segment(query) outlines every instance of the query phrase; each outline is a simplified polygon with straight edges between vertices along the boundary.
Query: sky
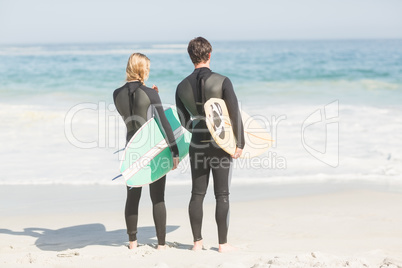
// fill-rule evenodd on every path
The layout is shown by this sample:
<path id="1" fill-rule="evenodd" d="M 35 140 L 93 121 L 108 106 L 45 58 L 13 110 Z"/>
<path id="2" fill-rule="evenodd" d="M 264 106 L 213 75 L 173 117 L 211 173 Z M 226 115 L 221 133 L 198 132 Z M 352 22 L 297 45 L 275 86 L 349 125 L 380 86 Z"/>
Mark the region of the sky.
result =
<path id="1" fill-rule="evenodd" d="M 305 39 L 355 39 L 402 38 L 402 0 L 249 0 L 245 1 L 233 0 L 205 0 L 201 1 L 181 0 L 145 0 L 141 1 L 111 0 L 0 0 L 0 44 L 68 43 L 86 43 L 103 42 L 108 43 L 142 41 L 186 41 L 200 35 L 212 40 L 282 40 Z"/>

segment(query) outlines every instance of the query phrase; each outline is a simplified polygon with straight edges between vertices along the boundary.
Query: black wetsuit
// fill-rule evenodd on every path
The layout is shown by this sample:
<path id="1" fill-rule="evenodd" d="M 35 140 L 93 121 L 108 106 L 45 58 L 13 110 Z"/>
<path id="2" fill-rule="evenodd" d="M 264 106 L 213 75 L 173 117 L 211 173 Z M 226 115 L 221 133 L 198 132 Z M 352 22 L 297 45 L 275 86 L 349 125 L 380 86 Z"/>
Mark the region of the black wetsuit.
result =
<path id="1" fill-rule="evenodd" d="M 167 137 L 167 141 L 172 153 L 173 157 L 178 157 L 178 149 L 175 143 L 174 135 L 170 125 L 167 120 L 158 94 L 155 90 L 140 84 L 140 82 L 129 82 L 114 91 L 113 96 L 115 105 L 120 115 L 122 116 L 127 128 L 127 132 L 126 141 L 128 142 L 131 138 L 142 125 L 154 115 L 157 116 Z M 166 227 L 166 209 L 164 199 L 166 176 L 165 176 L 150 185 L 150 194 L 153 205 L 153 213 L 158 242 L 159 245 L 165 245 Z M 125 211 L 125 216 L 129 241 L 133 241 L 137 240 L 138 207 L 142 188 L 131 188 L 127 187 L 127 197 Z"/>
<path id="2" fill-rule="evenodd" d="M 208 68 L 204 67 L 193 70 L 194 72 L 186 78 L 178 85 L 176 93 L 176 103 L 179 115 L 182 125 L 192 132 L 192 138 L 189 152 L 192 177 L 192 195 L 189 206 L 189 212 L 194 241 L 202 240 L 201 229 L 203 213 L 203 201 L 206 193 L 209 180 L 210 171 L 212 170 L 214 182 L 214 190 L 216 201 L 216 212 L 215 216 L 218 227 L 219 244 L 223 244 L 227 243 L 228 222 L 229 210 L 229 187 L 231 176 L 232 157 L 218 146 L 213 140 L 206 126 L 203 104 L 210 98 L 219 98 L 224 100 L 227 106 L 238 147 L 242 149 L 244 146 L 244 137 L 243 126 L 236 96 L 231 82 L 228 78 L 213 72 Z"/>

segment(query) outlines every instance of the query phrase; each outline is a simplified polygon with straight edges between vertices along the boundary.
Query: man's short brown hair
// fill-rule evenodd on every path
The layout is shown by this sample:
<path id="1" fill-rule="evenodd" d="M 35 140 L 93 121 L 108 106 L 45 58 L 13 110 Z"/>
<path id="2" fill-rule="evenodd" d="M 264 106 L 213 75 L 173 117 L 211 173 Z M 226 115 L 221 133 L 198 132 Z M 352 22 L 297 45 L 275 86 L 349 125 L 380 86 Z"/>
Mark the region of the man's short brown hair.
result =
<path id="1" fill-rule="evenodd" d="M 210 43 L 205 38 L 201 37 L 198 37 L 193 39 L 189 42 L 187 50 L 191 59 L 193 63 L 194 64 L 198 64 L 203 62 L 207 62 L 209 58 L 209 55 L 212 51 L 212 47 Z"/>

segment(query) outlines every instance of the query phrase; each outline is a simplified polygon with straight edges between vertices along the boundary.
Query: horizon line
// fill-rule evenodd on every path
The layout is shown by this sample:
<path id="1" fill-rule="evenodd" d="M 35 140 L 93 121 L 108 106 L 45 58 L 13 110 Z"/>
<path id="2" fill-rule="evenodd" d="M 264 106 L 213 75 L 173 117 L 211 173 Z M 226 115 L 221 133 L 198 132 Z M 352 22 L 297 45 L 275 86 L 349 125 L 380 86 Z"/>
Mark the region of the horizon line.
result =
<path id="1" fill-rule="evenodd" d="M 80 45 L 103 44 L 130 44 L 135 43 L 142 44 L 146 43 L 167 44 L 187 44 L 190 40 L 151 40 L 131 41 L 127 40 L 121 41 L 110 41 L 100 40 L 98 41 L 76 41 L 36 42 L 0 42 L 0 46 L 9 45 L 69 45 Z M 379 41 L 383 40 L 392 41 L 392 40 L 397 41 L 402 40 L 402 37 L 385 37 L 381 38 L 375 37 L 369 37 L 365 38 L 294 38 L 260 39 L 244 39 L 240 40 L 232 39 L 218 39 L 210 38 L 209 40 L 212 42 L 283 42 L 308 41 L 312 42 L 329 41 Z"/>

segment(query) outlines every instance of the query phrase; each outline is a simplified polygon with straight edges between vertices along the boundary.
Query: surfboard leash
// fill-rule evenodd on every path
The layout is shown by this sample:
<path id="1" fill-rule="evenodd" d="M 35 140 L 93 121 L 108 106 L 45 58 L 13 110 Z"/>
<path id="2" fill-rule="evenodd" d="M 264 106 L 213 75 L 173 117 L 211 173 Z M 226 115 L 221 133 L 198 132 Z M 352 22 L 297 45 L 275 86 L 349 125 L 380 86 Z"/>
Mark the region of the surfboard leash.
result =
<path id="1" fill-rule="evenodd" d="M 121 174 L 117 176 L 112 179 L 112 181 L 116 180 L 117 178 L 122 177 L 122 174 Z"/>

